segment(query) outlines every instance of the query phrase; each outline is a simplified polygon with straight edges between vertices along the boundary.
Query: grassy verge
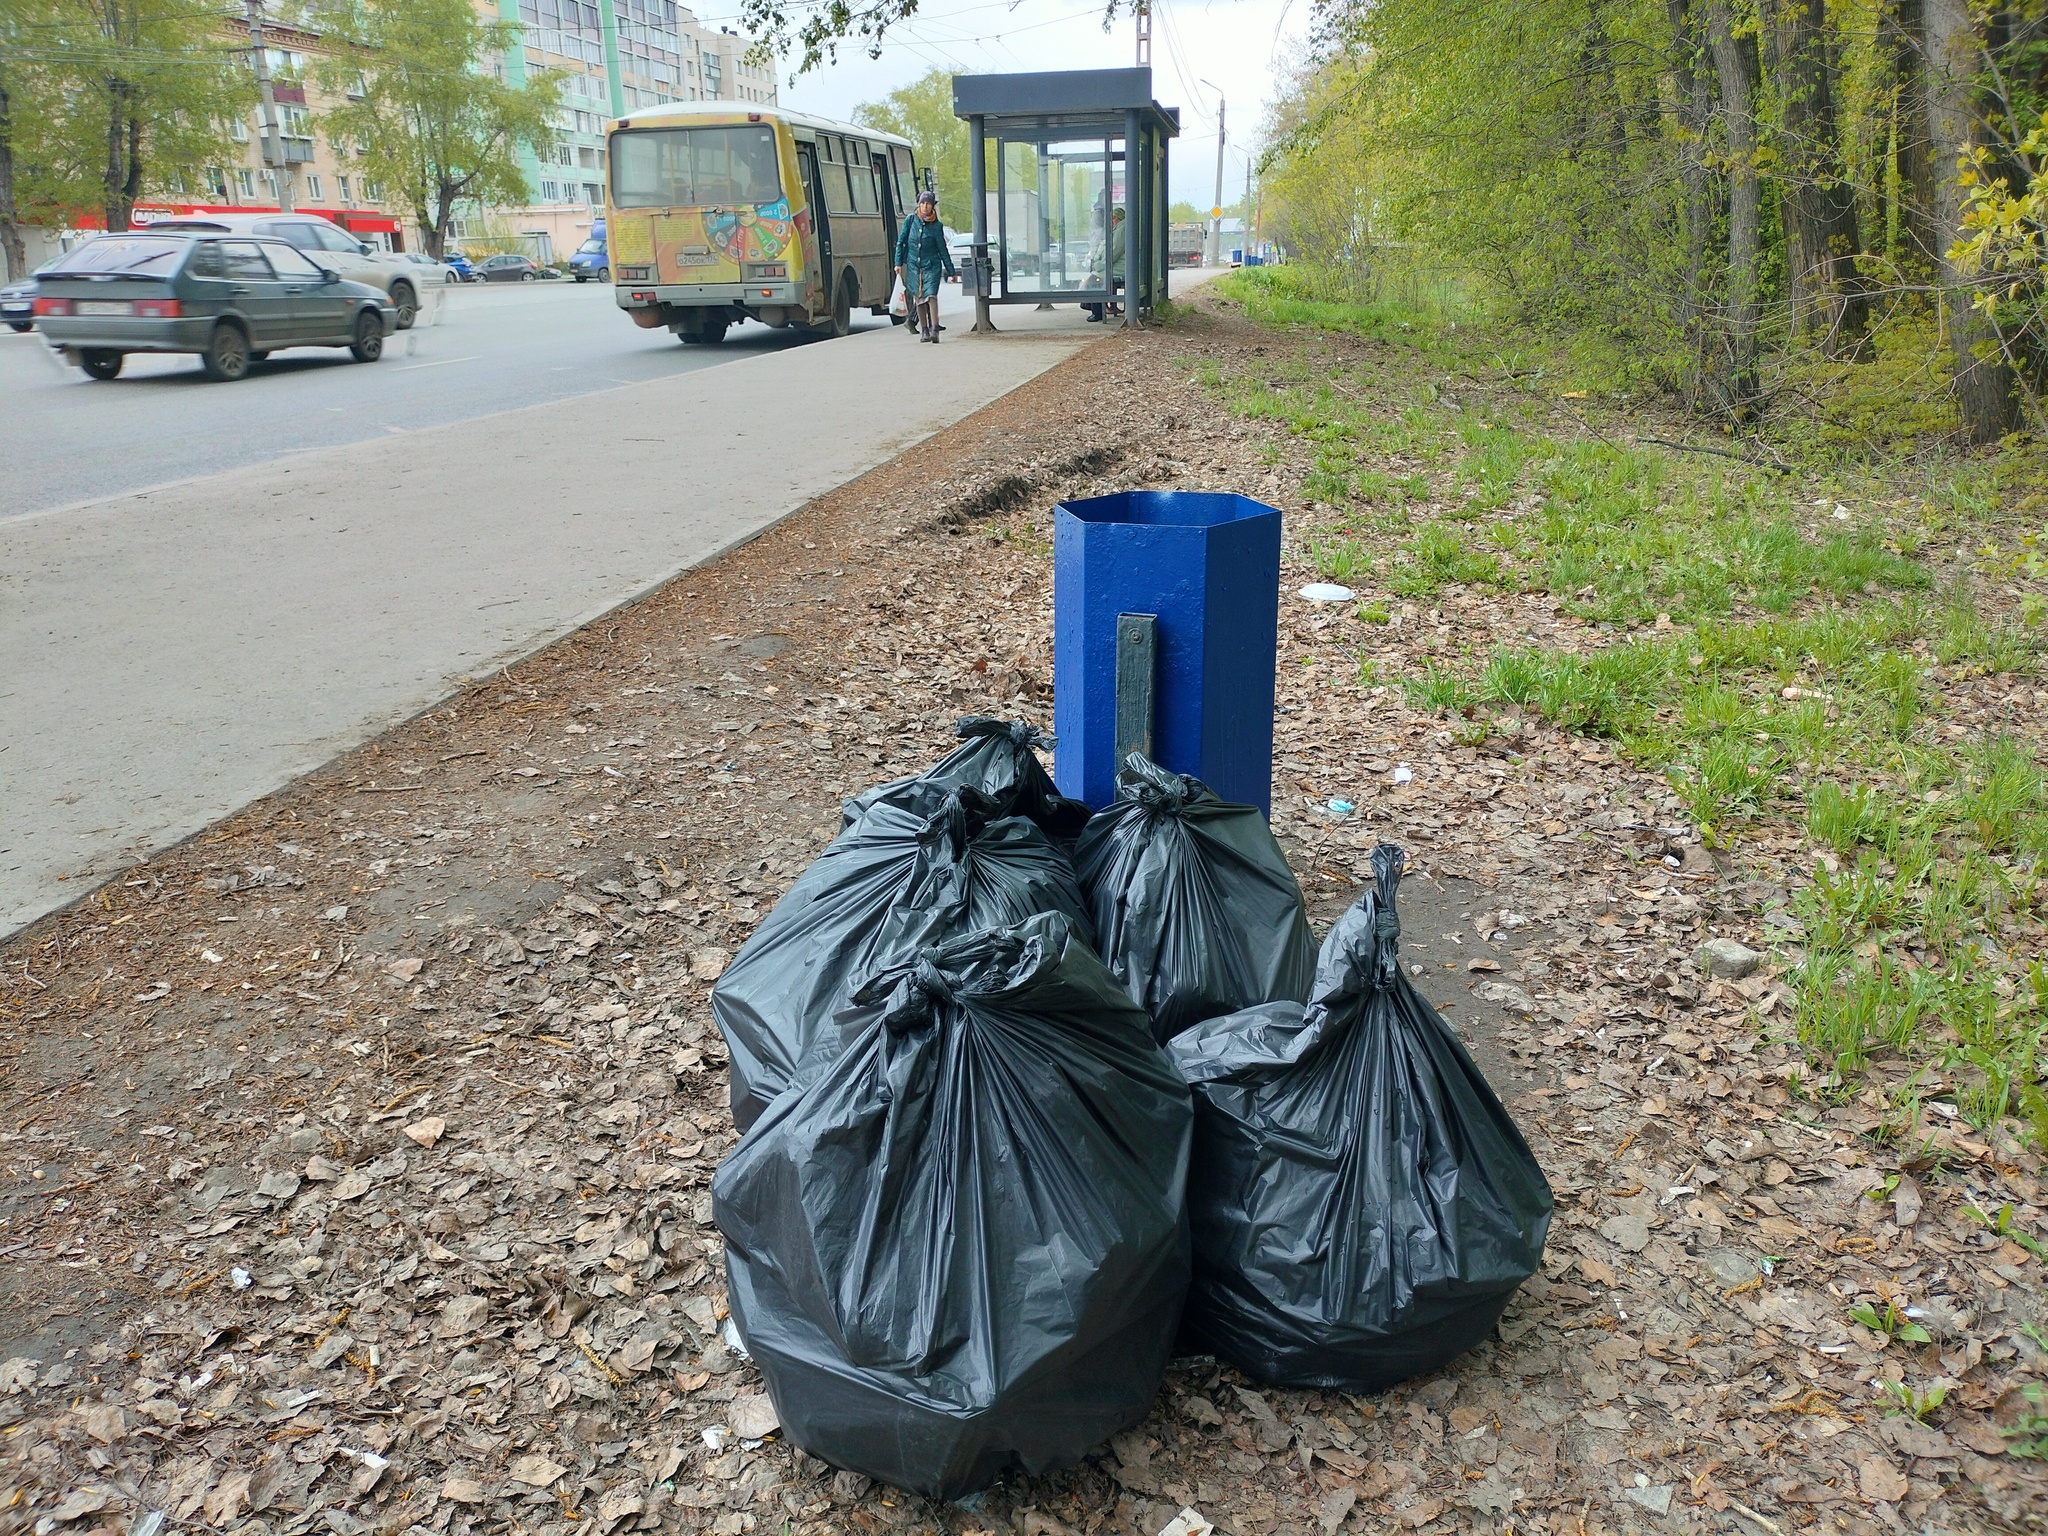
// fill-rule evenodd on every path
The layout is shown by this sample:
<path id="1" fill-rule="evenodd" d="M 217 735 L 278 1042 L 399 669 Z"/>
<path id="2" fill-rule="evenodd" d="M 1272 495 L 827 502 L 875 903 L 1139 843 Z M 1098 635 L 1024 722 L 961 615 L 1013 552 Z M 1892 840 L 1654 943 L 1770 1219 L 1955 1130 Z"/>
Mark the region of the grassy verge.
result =
<path id="1" fill-rule="evenodd" d="M 1382 344 L 1348 369 L 1305 349 L 1203 377 L 1236 413 L 1282 427 L 1315 505 L 1298 551 L 1325 578 L 1362 589 L 1361 620 L 1386 623 L 1389 601 L 1431 603 L 1448 592 L 1538 595 L 1581 622 L 1570 644 L 1438 653 L 1400 682 L 1411 707 L 1443 714 L 1476 743 L 1502 714 L 1536 715 L 1569 732 L 1604 738 L 1670 783 L 1708 842 L 1739 854 L 1748 840 L 1797 838 L 1800 882 L 1783 962 L 1816 1095 L 1859 1093 L 1877 1059 L 1913 1069 L 1891 1074 L 1889 1133 L 1910 1137 L 1938 1073 L 1973 1126 L 2020 1116 L 2048 1151 L 2048 1099 L 2042 1085 L 2048 973 L 2039 957 L 2048 830 L 2038 708 L 2014 704 L 2043 668 L 2044 562 L 2026 444 L 1987 456 L 1846 462 L 1835 441 L 1824 468 L 1664 447 L 1687 428 L 1627 411 L 1625 398 L 1503 346 L 1472 314 L 1446 305 L 1340 304 L 1281 271 L 1232 274 L 1221 285 L 1257 321 Z"/>

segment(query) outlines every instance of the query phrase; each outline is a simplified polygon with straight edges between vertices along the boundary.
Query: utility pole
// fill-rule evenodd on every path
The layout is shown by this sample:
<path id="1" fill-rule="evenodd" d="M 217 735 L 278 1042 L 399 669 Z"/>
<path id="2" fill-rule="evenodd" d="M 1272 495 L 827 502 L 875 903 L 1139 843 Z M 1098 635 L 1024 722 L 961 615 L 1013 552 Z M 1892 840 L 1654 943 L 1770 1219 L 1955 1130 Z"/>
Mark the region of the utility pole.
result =
<path id="1" fill-rule="evenodd" d="M 1134 11 L 1136 54 L 1135 62 L 1138 67 L 1150 67 L 1151 61 L 1152 22 L 1150 0 L 1134 0 Z"/>
<path id="2" fill-rule="evenodd" d="M 293 174 L 285 160 L 263 33 L 263 0 L 245 0 L 245 12 L 261 103 L 262 159 L 271 172 L 279 191 L 280 208 L 287 213 L 294 210 Z"/>
<path id="3" fill-rule="evenodd" d="M 1212 83 L 1204 80 L 1199 83 L 1218 90 L 1219 102 L 1217 122 L 1218 140 L 1215 185 L 1210 234 L 1210 264 L 1220 266 L 1222 262 L 1221 228 L 1223 182 L 1225 163 L 1225 150 L 1227 139 L 1225 121 L 1226 103 L 1223 91 Z"/>
<path id="4" fill-rule="evenodd" d="M 1241 221 L 1243 246 L 1242 253 L 1247 260 L 1253 255 L 1252 240 L 1252 181 L 1253 169 L 1250 157 L 1247 157 L 1245 194 Z"/>

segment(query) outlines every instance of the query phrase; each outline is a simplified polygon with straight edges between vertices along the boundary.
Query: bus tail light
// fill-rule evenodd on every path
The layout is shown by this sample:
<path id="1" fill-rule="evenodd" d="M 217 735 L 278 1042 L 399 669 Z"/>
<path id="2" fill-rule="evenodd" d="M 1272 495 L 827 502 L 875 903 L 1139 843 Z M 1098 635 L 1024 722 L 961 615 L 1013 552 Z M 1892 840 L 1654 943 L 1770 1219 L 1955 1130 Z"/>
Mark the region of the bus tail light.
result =
<path id="1" fill-rule="evenodd" d="M 787 278 L 787 267 L 785 263 L 772 263 L 770 264 L 749 264 L 746 269 L 746 274 L 749 279 L 756 281 Z"/>
<path id="2" fill-rule="evenodd" d="M 622 266 L 618 268 L 618 277 L 621 282 L 648 281 L 653 275 L 651 267 L 644 266 Z"/>

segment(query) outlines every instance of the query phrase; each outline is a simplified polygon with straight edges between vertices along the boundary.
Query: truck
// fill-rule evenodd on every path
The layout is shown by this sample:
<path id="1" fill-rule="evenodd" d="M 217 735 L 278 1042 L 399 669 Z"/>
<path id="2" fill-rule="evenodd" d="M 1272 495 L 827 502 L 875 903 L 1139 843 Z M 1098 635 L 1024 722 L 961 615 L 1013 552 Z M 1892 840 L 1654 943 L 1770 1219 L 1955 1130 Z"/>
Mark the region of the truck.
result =
<path id="1" fill-rule="evenodd" d="M 1199 223 L 1177 223 L 1169 225 L 1168 263 L 1169 267 L 1198 267 L 1202 265 L 1207 236 L 1207 226 Z"/>

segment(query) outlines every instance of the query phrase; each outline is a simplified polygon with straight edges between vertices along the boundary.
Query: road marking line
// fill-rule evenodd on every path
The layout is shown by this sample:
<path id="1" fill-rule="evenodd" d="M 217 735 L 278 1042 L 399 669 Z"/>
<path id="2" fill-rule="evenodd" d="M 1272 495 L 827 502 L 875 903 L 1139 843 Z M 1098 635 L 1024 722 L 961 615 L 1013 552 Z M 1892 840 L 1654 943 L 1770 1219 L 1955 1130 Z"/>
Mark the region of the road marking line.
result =
<path id="1" fill-rule="evenodd" d="M 408 364 L 391 371 L 411 371 L 418 369 L 477 360 L 477 356 L 468 356 L 455 358 Z"/>

